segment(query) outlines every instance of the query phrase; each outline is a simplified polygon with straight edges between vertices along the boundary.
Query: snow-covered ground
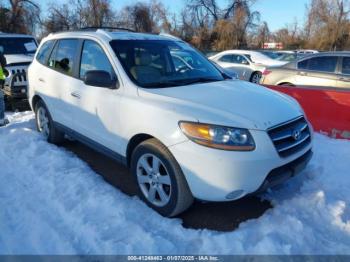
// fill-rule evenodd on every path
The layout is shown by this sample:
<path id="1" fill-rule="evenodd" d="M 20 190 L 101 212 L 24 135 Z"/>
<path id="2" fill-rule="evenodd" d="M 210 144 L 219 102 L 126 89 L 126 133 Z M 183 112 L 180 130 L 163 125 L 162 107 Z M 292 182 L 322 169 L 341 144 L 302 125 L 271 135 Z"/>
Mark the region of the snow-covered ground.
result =
<path id="1" fill-rule="evenodd" d="M 125 195 L 105 182 L 82 161 L 71 153 L 45 142 L 34 130 L 34 124 L 32 112 L 7 115 L 12 124 L 0 129 L 0 254 L 170 254 L 333 254 L 350 254 L 350 141 L 335 140 L 319 135 L 315 135 L 314 158 L 305 172 L 266 196 L 274 204 L 274 208 L 270 209 L 260 218 L 242 223 L 236 231 L 224 233 L 206 230 L 195 230 L 183 228 L 179 219 L 165 219 L 147 207 L 139 200 Z"/>

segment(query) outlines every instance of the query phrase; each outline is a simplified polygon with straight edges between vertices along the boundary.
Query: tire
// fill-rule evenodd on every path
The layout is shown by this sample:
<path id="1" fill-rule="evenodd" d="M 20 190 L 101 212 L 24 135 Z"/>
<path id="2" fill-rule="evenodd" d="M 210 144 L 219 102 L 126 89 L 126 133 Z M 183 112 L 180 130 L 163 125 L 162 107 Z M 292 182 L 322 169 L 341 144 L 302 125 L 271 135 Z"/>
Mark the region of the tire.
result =
<path id="1" fill-rule="evenodd" d="M 262 76 L 262 73 L 260 72 L 255 72 L 251 75 L 250 82 L 254 83 L 259 84 L 260 80 Z"/>
<path id="2" fill-rule="evenodd" d="M 49 143 L 58 144 L 64 141 L 64 133 L 58 130 L 54 125 L 54 123 L 48 110 L 46 106 L 42 100 L 40 100 L 36 103 L 35 108 L 35 113 L 36 125 L 38 132 L 39 132 L 46 138 Z"/>
<path id="3" fill-rule="evenodd" d="M 131 165 L 131 170 L 138 188 L 138 193 L 141 199 L 149 206 L 165 217 L 172 217 L 181 213 L 190 207 L 194 200 L 186 180 L 179 165 L 168 149 L 156 139 L 150 139 L 143 142 L 135 148 L 132 154 Z"/>
<path id="4" fill-rule="evenodd" d="M 15 112 L 17 108 L 16 109 L 16 104 L 13 98 L 8 96 L 5 96 L 5 104 L 6 110 L 10 111 Z"/>

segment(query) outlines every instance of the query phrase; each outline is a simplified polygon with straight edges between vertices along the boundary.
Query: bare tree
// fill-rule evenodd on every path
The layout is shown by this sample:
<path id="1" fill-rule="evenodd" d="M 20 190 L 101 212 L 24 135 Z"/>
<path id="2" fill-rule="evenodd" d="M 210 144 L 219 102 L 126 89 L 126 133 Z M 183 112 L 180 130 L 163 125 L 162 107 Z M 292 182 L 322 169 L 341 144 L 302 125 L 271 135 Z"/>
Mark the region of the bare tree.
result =
<path id="1" fill-rule="evenodd" d="M 109 26 L 113 24 L 114 20 L 113 13 L 110 6 L 110 1 L 108 0 L 90 0 L 80 1 L 78 0 L 80 6 L 81 6 L 80 10 L 81 12 L 82 24 L 86 26 L 98 27 L 105 26 Z"/>
<path id="2" fill-rule="evenodd" d="M 305 28 L 305 34 L 307 38 L 307 46 L 311 48 L 315 48 L 323 50 L 335 50 L 344 48 L 348 41 L 349 29 L 349 24 L 350 4 L 348 0 L 312 0 L 307 10 L 308 11 L 307 20 Z"/>
<path id="3" fill-rule="evenodd" d="M 5 32 L 20 33 L 32 33 L 36 30 L 36 26 L 40 21 L 40 8 L 38 4 L 34 1 L 30 0 L 9 0 L 7 1 L 1 1 L 0 4 L 1 13 L 0 11 L 1 19 L 0 30 Z"/>
<path id="4" fill-rule="evenodd" d="M 258 48 L 262 48 L 264 44 L 264 43 L 269 42 L 271 35 L 268 25 L 266 22 L 263 22 L 261 26 L 258 29 L 256 33 L 255 31 L 255 47 Z"/>
<path id="5" fill-rule="evenodd" d="M 125 27 L 133 29 L 140 32 L 151 32 L 156 33 L 161 31 L 170 32 L 175 31 L 176 21 L 175 17 L 170 18 L 168 12 L 162 3 L 156 0 L 153 0 L 147 3 L 141 2 L 126 6 L 122 9 L 118 15 L 117 24 Z"/>
<path id="6" fill-rule="evenodd" d="M 287 25 L 284 27 L 280 29 L 273 34 L 273 38 L 275 42 L 279 42 L 283 44 L 284 48 L 289 49 L 297 49 L 304 48 L 305 46 L 305 37 L 296 20 L 294 23 Z"/>

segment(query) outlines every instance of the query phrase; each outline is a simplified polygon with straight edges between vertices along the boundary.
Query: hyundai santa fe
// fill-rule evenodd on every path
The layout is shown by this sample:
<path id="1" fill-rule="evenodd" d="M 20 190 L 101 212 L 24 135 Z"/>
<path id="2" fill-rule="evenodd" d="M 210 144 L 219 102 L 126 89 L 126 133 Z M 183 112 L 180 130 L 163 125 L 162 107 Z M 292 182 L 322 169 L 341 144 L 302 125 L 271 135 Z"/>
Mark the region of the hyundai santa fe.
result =
<path id="1" fill-rule="evenodd" d="M 305 167 L 312 154 L 312 129 L 298 103 L 292 98 L 251 83 L 231 78 L 188 44 L 172 36 L 136 33 L 118 30 L 91 29 L 82 31 L 55 33 L 43 39 L 28 72 L 30 104 L 35 113 L 38 131 L 51 143 L 60 143 L 67 135 L 129 166 L 135 182 L 138 186 L 139 196 L 151 207 L 164 216 L 174 216 L 186 210 L 196 199 L 204 201 L 232 201 L 253 193 L 260 192 L 293 176 Z"/>

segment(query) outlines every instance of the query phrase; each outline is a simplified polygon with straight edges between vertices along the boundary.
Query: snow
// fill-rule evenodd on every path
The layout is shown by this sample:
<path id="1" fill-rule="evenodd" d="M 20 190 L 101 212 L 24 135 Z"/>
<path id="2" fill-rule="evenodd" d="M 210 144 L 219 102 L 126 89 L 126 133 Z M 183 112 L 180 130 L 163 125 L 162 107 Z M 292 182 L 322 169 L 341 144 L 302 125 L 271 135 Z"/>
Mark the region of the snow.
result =
<path id="1" fill-rule="evenodd" d="M 108 184 L 89 168 L 87 164 L 66 150 L 47 143 L 35 130 L 35 123 L 31 112 L 8 114 L 11 124 L 0 129 L 0 254 L 168 254 L 350 254 L 350 141 L 335 140 L 316 134 L 314 140 L 314 157 L 305 171 L 285 184 L 265 195 L 275 206 L 259 218 L 242 223 L 237 230 L 225 233 L 217 231 L 185 229 L 179 219 L 163 218 L 136 198 L 127 196 Z"/>

